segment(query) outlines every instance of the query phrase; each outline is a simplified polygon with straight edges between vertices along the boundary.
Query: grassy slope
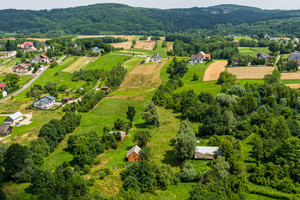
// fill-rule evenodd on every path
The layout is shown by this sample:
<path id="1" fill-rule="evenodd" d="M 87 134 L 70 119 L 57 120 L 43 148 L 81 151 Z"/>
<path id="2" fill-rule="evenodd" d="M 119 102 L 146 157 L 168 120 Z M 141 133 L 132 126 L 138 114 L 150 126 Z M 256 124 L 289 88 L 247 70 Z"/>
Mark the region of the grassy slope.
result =
<path id="1" fill-rule="evenodd" d="M 264 53 L 268 53 L 268 54 L 272 52 L 267 48 L 269 47 L 242 47 L 244 48 L 239 48 L 239 51 L 241 55 L 248 55 L 252 57 L 256 56 L 257 54 L 261 52 Z"/>
<path id="2" fill-rule="evenodd" d="M 107 55 L 102 56 L 98 59 L 93 62 L 89 63 L 88 65 L 83 68 L 86 69 L 103 69 L 108 71 L 109 70 L 114 66 L 119 65 L 117 64 L 122 64 L 125 60 L 126 59 L 131 57 L 123 55 L 109 54 L 105 54 Z"/>
<path id="3" fill-rule="evenodd" d="M 180 92 L 188 90 L 194 90 L 195 93 L 198 94 L 202 92 L 207 92 L 211 93 L 215 96 L 221 90 L 221 86 L 216 84 L 216 81 L 208 81 L 204 82 L 202 81 L 204 73 L 206 69 L 209 65 L 208 64 L 207 66 L 205 61 L 204 63 L 192 65 L 188 65 L 189 70 L 183 78 L 182 80 L 184 84 L 184 86 L 176 90 L 176 92 Z M 196 73 L 199 77 L 200 78 L 196 81 L 192 81 L 194 73 L 195 75 Z"/>

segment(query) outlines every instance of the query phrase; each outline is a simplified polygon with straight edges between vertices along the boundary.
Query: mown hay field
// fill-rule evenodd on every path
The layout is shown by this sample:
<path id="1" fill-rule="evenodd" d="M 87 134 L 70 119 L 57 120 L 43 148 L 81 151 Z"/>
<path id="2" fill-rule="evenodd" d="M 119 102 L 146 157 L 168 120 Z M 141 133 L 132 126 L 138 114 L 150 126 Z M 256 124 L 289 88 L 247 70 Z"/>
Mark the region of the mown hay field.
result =
<path id="1" fill-rule="evenodd" d="M 217 61 L 215 62 L 208 67 L 205 72 L 203 77 L 203 81 L 213 81 L 218 80 L 220 73 L 226 70 L 226 67 L 228 63 L 227 61 Z"/>
<path id="2" fill-rule="evenodd" d="M 237 76 L 237 79 L 263 79 L 265 75 L 270 74 L 271 74 L 274 69 L 274 67 L 229 67 L 228 66 L 227 71 Z"/>
<path id="3" fill-rule="evenodd" d="M 92 57 L 80 57 L 77 61 L 73 63 L 68 67 L 63 70 L 62 71 L 62 72 L 66 72 L 73 73 L 75 71 L 77 71 L 83 68 L 91 62 L 92 62 L 96 59 L 98 58 Z"/>

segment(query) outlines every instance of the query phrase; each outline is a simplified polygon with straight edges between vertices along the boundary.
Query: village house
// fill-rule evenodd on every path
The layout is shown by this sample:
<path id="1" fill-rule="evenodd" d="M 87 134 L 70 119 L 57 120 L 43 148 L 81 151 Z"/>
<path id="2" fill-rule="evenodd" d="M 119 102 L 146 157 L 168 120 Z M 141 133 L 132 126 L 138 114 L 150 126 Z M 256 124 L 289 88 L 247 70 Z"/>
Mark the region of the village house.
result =
<path id="1" fill-rule="evenodd" d="M 150 59 L 150 62 L 160 62 L 162 57 L 160 57 L 162 56 L 156 53 L 157 54 L 153 55 Z"/>
<path id="2" fill-rule="evenodd" d="M 271 56 L 269 54 L 259 53 L 256 55 L 256 58 L 261 59 L 269 59 Z"/>
<path id="3" fill-rule="evenodd" d="M 13 114 L 8 116 L 4 121 L 7 123 L 11 124 L 9 125 L 14 124 L 19 121 L 23 120 L 23 114 L 21 112 L 17 112 Z"/>
<path id="4" fill-rule="evenodd" d="M 101 54 L 101 50 L 97 47 L 95 47 L 91 48 L 92 53 L 93 52 L 96 52 L 100 54 Z"/>
<path id="5" fill-rule="evenodd" d="M 7 96 L 7 92 L 4 90 L 0 93 L 2 93 L 2 96 L 3 98 Z"/>
<path id="6" fill-rule="evenodd" d="M 190 64 L 192 65 L 196 63 L 203 63 L 203 61 L 205 57 L 206 54 L 202 51 L 200 52 L 196 55 L 192 55 L 190 60 L 189 63 Z"/>
<path id="7" fill-rule="evenodd" d="M 300 59 L 300 52 L 296 50 L 295 51 L 291 53 L 291 55 L 290 59 Z"/>
<path id="8" fill-rule="evenodd" d="M 134 161 L 138 162 L 142 160 L 141 156 L 139 155 L 141 154 L 139 154 L 142 149 L 138 146 L 136 145 L 130 149 L 127 153 L 126 157 L 129 163 L 130 162 L 136 162 Z"/>
<path id="9" fill-rule="evenodd" d="M 13 68 L 13 72 L 23 74 L 28 72 L 31 66 L 31 64 L 18 64 L 17 66 Z"/>
<path id="10" fill-rule="evenodd" d="M 107 134 L 115 134 L 120 133 L 121 137 L 122 142 L 123 140 L 126 136 L 126 132 L 122 131 L 111 131 Z"/>
<path id="11" fill-rule="evenodd" d="M 12 133 L 13 128 L 11 126 L 7 125 L 0 125 L 0 135 L 2 136 L 6 136 Z"/>
<path id="12" fill-rule="evenodd" d="M 199 159 L 210 160 L 214 159 L 219 155 L 220 155 L 219 147 L 205 146 L 196 146 L 195 150 L 194 159 Z"/>
<path id="13" fill-rule="evenodd" d="M 23 48 L 26 49 L 32 48 L 33 46 L 33 42 L 24 42 L 23 44 Z"/>
<path id="14" fill-rule="evenodd" d="M 49 95 L 46 96 L 41 98 L 38 101 L 34 102 L 34 106 L 35 108 L 44 109 L 48 109 L 55 104 L 55 97 L 53 97 Z"/>
<path id="15" fill-rule="evenodd" d="M 41 62 L 39 58 L 40 57 L 36 57 L 32 58 L 30 62 L 33 64 L 37 64 Z"/>
<path id="16" fill-rule="evenodd" d="M 6 87 L 8 86 L 4 83 L 0 83 L 0 90 L 3 91 L 5 87 Z"/>
<path id="17" fill-rule="evenodd" d="M 206 54 L 205 56 L 205 60 L 210 60 L 211 58 L 211 54 Z"/>

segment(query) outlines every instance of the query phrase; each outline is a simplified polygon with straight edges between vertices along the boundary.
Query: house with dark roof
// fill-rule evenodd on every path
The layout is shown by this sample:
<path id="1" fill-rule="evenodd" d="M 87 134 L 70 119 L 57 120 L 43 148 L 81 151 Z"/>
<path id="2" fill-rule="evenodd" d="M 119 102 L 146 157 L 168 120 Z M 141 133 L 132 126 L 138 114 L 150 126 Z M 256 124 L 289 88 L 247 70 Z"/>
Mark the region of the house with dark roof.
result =
<path id="1" fill-rule="evenodd" d="M 130 162 L 136 162 L 134 161 L 138 162 L 142 160 L 141 155 L 140 157 L 140 152 L 142 149 L 138 146 L 136 145 L 130 149 L 127 153 L 126 157 L 129 163 Z"/>
<path id="2" fill-rule="evenodd" d="M 259 53 L 256 55 L 256 58 L 261 59 L 269 59 L 271 56 L 269 54 Z"/>
<path id="3" fill-rule="evenodd" d="M 192 64 L 199 63 L 203 63 L 203 61 L 205 57 L 205 55 L 204 55 L 200 53 L 196 55 L 192 55 L 190 59 L 189 64 L 194 65 Z"/>
<path id="4" fill-rule="evenodd" d="M 12 124 L 13 124 L 19 121 L 23 120 L 23 114 L 21 112 L 17 112 L 13 114 L 8 116 L 4 121 L 7 123 Z"/>
<path id="5" fill-rule="evenodd" d="M 196 146 L 194 155 L 194 159 L 198 159 L 211 160 L 215 158 L 219 155 L 220 155 L 219 147 L 213 146 Z"/>
<path id="6" fill-rule="evenodd" d="M 47 96 L 40 98 L 38 101 L 34 102 L 34 106 L 35 108 L 44 109 L 48 109 L 55 104 L 55 97 L 50 96 L 52 95 L 47 95 Z"/>
<path id="7" fill-rule="evenodd" d="M 11 133 L 12 133 L 13 128 L 11 126 L 7 125 L 0 125 L 0 136 L 6 136 L 10 134 Z"/>
<path id="8" fill-rule="evenodd" d="M 291 53 L 291 55 L 290 59 L 300 59 L 300 52 L 295 50 L 295 51 Z"/>
<path id="9" fill-rule="evenodd" d="M 157 54 L 153 55 L 150 59 L 150 62 L 160 62 L 162 57 L 160 57 L 162 56 L 156 53 Z"/>

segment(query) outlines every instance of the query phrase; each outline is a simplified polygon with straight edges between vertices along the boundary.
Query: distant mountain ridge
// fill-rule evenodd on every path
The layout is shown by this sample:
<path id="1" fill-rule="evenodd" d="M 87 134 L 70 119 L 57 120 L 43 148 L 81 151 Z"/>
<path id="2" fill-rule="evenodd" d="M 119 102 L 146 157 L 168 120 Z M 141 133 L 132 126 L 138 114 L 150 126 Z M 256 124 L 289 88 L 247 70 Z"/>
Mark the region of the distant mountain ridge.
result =
<path id="1" fill-rule="evenodd" d="M 99 4 L 70 8 L 34 11 L 32 10 L 16 10 L 14 9 L 0 10 L 0 31 L 7 32 L 15 32 L 28 34 L 37 32 L 44 33 L 51 31 L 63 31 L 67 34 L 97 34 L 101 31 L 111 31 L 122 34 L 126 34 L 153 31 L 157 30 L 165 32 L 175 32 L 184 31 L 192 29 L 212 29 L 215 25 L 222 24 L 229 24 L 236 25 L 276 19 L 286 19 L 294 17 L 300 17 L 300 10 L 263 10 L 258 8 L 243 6 L 227 4 L 203 8 L 167 9 L 163 10 L 159 9 L 132 7 L 121 4 L 105 3 L 107 4 Z"/>

